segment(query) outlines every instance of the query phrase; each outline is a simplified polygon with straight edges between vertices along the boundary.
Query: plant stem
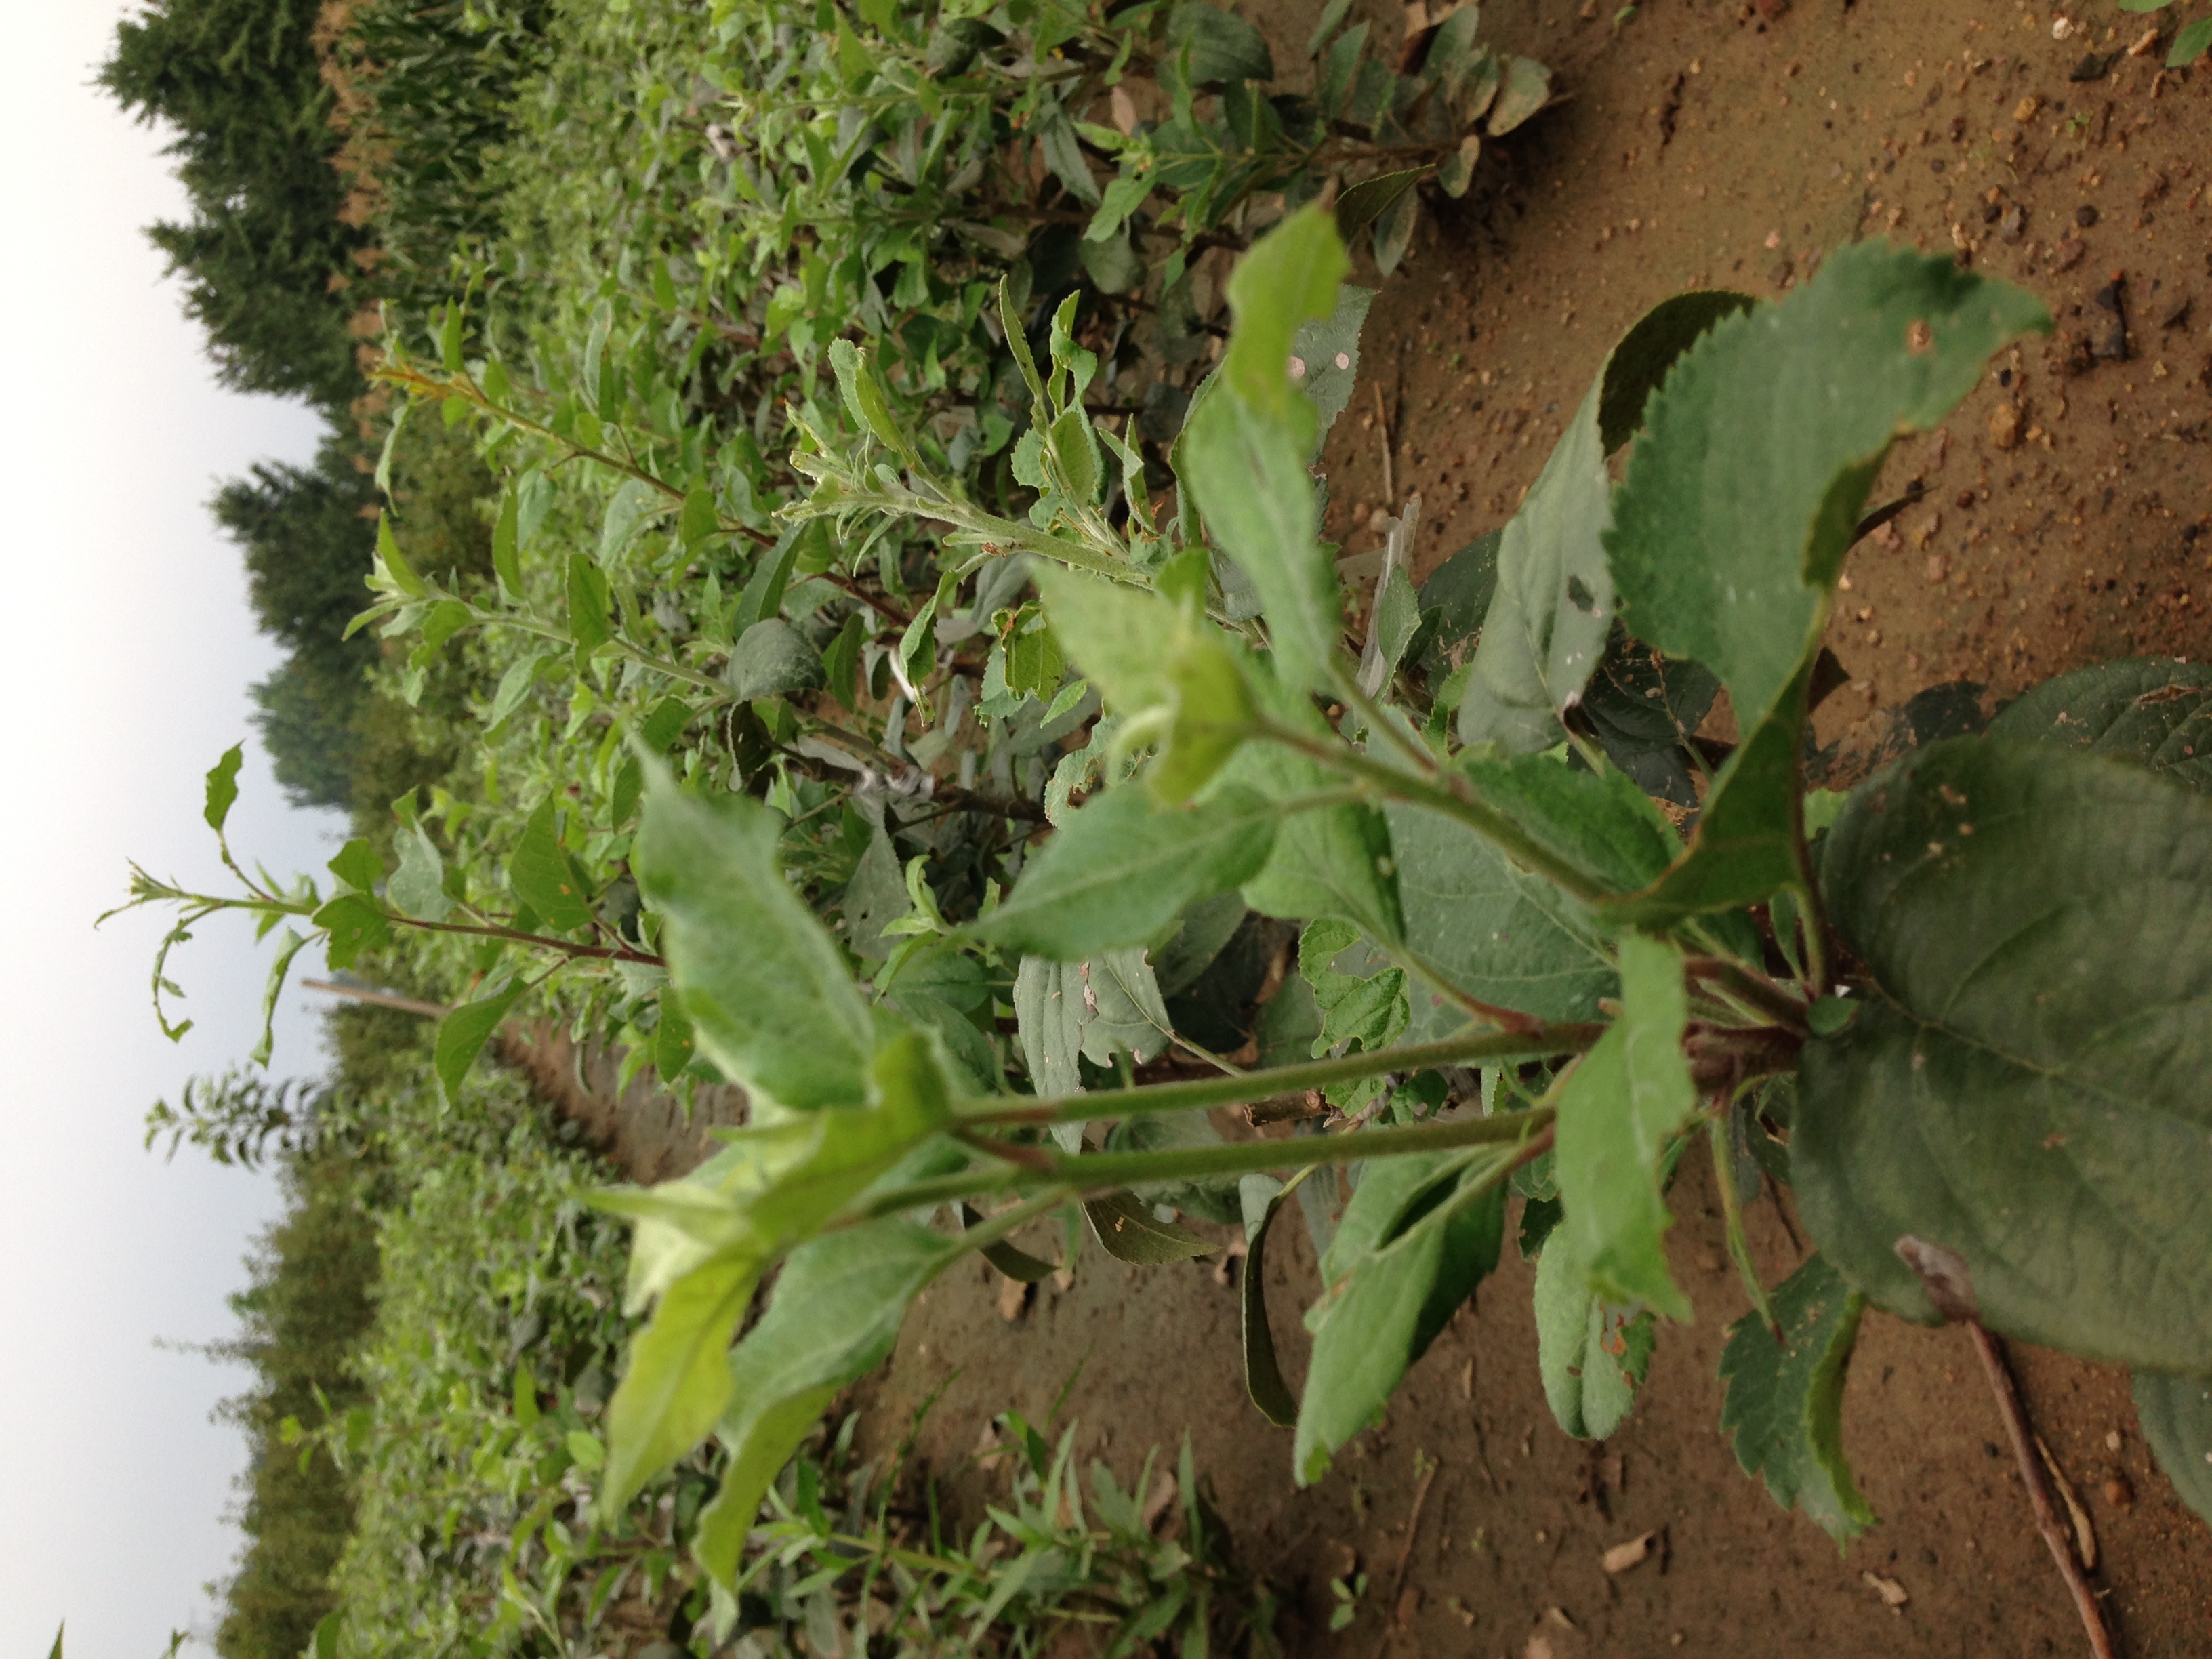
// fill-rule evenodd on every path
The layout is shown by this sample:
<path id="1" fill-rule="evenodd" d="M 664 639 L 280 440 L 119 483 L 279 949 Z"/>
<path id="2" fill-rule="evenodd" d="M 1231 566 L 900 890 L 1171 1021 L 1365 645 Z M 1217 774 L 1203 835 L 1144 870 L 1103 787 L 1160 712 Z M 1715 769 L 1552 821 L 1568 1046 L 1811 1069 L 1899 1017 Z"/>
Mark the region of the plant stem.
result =
<path id="1" fill-rule="evenodd" d="M 1692 979 L 1710 981 L 1775 1023 L 1800 1030 L 1805 1030 L 1806 1004 L 1769 981 L 1747 972 L 1736 964 L 1718 957 L 1689 957 L 1684 963 L 1684 972 Z"/>
<path id="2" fill-rule="evenodd" d="M 1009 1104 L 1006 1097 L 972 1097 L 954 1101 L 954 1116 L 963 1126 L 1013 1125 L 1078 1121 L 1265 1101 L 1391 1072 L 1412 1073 L 1435 1066 L 1494 1060 L 1537 1059 L 1588 1051 L 1607 1029 L 1595 1023 L 1540 1026 L 1533 1031 L 1493 1031 L 1218 1078 L 1146 1085 L 1134 1090 L 1088 1092 Z"/>
<path id="3" fill-rule="evenodd" d="M 1331 1136 L 1269 1139 L 1156 1152 L 1089 1154 L 1075 1159 L 1057 1158 L 1051 1171 L 1002 1164 L 908 1185 L 878 1194 L 843 1218 L 843 1225 L 994 1192 L 1033 1192 L 1048 1207 L 1084 1192 L 1109 1191 L 1138 1183 L 1172 1179 L 1217 1177 L 1486 1145 L 1525 1144 L 1550 1128 L 1553 1109 L 1542 1108 L 1516 1114 Z"/>
<path id="4" fill-rule="evenodd" d="M 2118 1653 L 2097 1601 L 2056 1510 L 2034 1444 L 2034 1437 L 2002 1344 L 1975 1319 L 1964 1322 L 1988 1376 L 2031 1501 L 2039 1529 L 2073 1598 L 2096 1659 L 2118 1659 Z"/>

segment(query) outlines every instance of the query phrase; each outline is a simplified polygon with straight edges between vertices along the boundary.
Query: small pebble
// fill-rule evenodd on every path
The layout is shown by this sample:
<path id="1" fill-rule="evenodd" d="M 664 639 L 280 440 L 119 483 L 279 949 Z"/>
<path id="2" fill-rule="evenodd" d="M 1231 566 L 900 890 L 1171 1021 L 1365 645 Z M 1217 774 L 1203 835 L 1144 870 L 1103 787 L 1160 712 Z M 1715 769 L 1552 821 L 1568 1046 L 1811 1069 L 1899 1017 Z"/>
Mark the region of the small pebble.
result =
<path id="1" fill-rule="evenodd" d="M 2095 205 L 2085 204 L 2077 208 L 2074 216 L 2075 225 L 2084 228 L 2092 228 L 2099 222 L 2100 214 Z"/>
<path id="2" fill-rule="evenodd" d="M 2116 1476 L 2106 1481 L 2103 1486 L 2103 1495 L 2107 1504 L 2113 1508 L 2122 1510 L 2129 1508 L 2134 1500 L 2134 1494 L 2130 1484 L 2124 1478 Z"/>

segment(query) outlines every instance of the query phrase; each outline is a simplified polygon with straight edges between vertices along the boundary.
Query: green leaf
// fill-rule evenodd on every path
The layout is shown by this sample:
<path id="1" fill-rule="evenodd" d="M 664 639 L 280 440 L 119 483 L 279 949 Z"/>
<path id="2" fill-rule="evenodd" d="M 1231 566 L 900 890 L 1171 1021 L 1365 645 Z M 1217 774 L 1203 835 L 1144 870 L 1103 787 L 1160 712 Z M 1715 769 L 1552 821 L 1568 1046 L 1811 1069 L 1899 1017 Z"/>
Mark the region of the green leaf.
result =
<path id="1" fill-rule="evenodd" d="M 2024 292 L 1960 271 L 1948 256 L 1926 257 L 1869 241 L 1834 252 L 1813 279 L 1773 305 L 1722 319 L 1683 357 L 1647 408 L 1648 432 L 1633 450 L 1605 540 L 1625 618 L 1640 640 L 1712 666 L 1728 685 L 1740 724 L 1747 731 L 1781 700 L 1818 643 L 1835 580 L 1875 474 L 1896 437 L 1939 422 L 1976 382 L 1987 356 L 2021 331 L 2050 325 L 2041 306 Z"/>
<path id="2" fill-rule="evenodd" d="M 661 915 L 670 969 L 707 1054 L 727 1076 L 786 1106 L 803 1109 L 860 1102 L 873 1041 L 872 1016 L 836 946 L 777 867 L 781 817 L 747 797 L 733 795 L 714 805 L 683 793 L 657 764 L 648 769 L 647 804 L 636 852 L 636 872 L 648 906 Z"/>
<path id="3" fill-rule="evenodd" d="M 249 1058 L 254 1065 L 266 1066 L 273 1052 L 275 1012 L 293 960 L 309 940 L 288 927 L 279 942 L 277 953 L 264 986 L 261 1012 L 261 1035 Z"/>
<path id="4" fill-rule="evenodd" d="M 1082 1202 L 1085 1218 L 1101 1245 L 1114 1259 L 1135 1265 L 1160 1265 L 1212 1255 L 1218 1246 L 1194 1234 L 1177 1222 L 1158 1220 L 1149 1203 L 1126 1191 Z"/>
<path id="5" fill-rule="evenodd" d="M 402 828 L 395 836 L 400 866 L 389 883 L 388 897 L 394 907 L 416 920 L 441 921 L 452 908 L 453 900 L 444 889 L 445 874 L 441 858 L 434 842 L 418 824 Z"/>
<path id="6" fill-rule="evenodd" d="M 654 1033 L 653 1064 L 664 1083 L 672 1083 L 687 1071 L 695 1054 L 695 1035 L 691 1020 L 683 1009 L 681 996 L 672 988 L 664 990 L 659 1000 L 659 1019 Z"/>
<path id="7" fill-rule="evenodd" d="M 1108 951 L 1086 962 L 1067 964 L 1033 957 L 1024 958 L 1018 970 L 1013 996 L 1018 1030 L 1034 1085 L 1039 1095 L 1065 1096 L 1081 1090 L 1079 1054 L 1099 1066 L 1112 1065 L 1116 1052 L 1128 1052 L 1139 1065 L 1158 1056 L 1173 1030 L 1152 969 L 1141 949 Z M 1079 1145 L 1079 1130 L 1061 1125 L 1071 1131 L 1067 1140 Z"/>
<path id="8" fill-rule="evenodd" d="M 1427 165 L 1377 174 L 1346 188 L 1337 198 L 1334 219 L 1340 236 L 1347 246 L 1364 229 L 1382 217 L 1432 170 Z"/>
<path id="9" fill-rule="evenodd" d="M 373 898 L 350 892 L 334 898 L 318 909 L 310 920 L 326 933 L 325 961 L 330 969 L 341 972 L 352 967 L 362 951 L 378 949 L 391 941 L 389 921 Z"/>
<path id="10" fill-rule="evenodd" d="M 2199 17 L 2186 25 L 2179 32 L 2165 62 L 2167 68 L 2190 67 L 2212 50 L 2212 16 Z"/>
<path id="11" fill-rule="evenodd" d="M 792 1253 L 761 1320 L 726 1358 L 732 1401 L 717 1430 L 728 1454 L 715 1499 L 701 1516 L 693 1548 L 713 1582 L 731 1583 L 740 1564 L 743 1543 L 770 1485 L 836 1390 L 860 1379 L 888 1357 L 906 1310 L 916 1295 L 960 1253 L 959 1243 L 902 1218 L 890 1218 L 824 1237 Z"/>
<path id="12" fill-rule="evenodd" d="M 2212 1523 L 2212 1379 L 2137 1372 L 2133 1378 L 2133 1395 L 2142 1432 L 2182 1501 L 2209 1523 Z"/>
<path id="13" fill-rule="evenodd" d="M 818 652 L 789 623 L 773 617 L 752 623 L 736 643 L 722 674 L 739 702 L 817 689 L 828 684 L 827 669 Z"/>
<path id="14" fill-rule="evenodd" d="M 618 829 L 628 823 L 637 808 L 642 795 L 643 777 L 641 766 L 635 756 L 625 757 L 617 768 L 610 789 L 609 824 Z"/>
<path id="15" fill-rule="evenodd" d="M 1183 0 L 1169 16 L 1165 58 L 1173 62 L 1186 47 L 1189 49 L 1188 77 L 1193 86 L 1244 81 L 1265 82 L 1274 79 L 1271 52 L 1261 31 L 1251 23 L 1202 0 Z"/>
<path id="16" fill-rule="evenodd" d="M 587 556 L 580 552 L 570 554 L 567 566 L 566 591 L 568 634 L 574 641 L 580 661 L 613 637 L 611 586 L 602 568 Z"/>
<path id="17" fill-rule="evenodd" d="M 392 532 L 388 517 L 380 512 L 376 539 L 377 558 L 393 586 L 409 597 L 419 599 L 427 596 L 428 589 L 403 556 Z"/>
<path id="18" fill-rule="evenodd" d="M 1142 945 L 1169 925 L 1186 905 L 1209 895 L 1232 890 L 1261 868 L 1274 840 L 1277 809 L 1268 799 L 1249 788 L 1230 785 L 1194 805 L 1161 810 L 1145 793 L 1131 789 L 1110 790 L 1073 814 L 1028 864 L 1010 897 L 973 928 L 978 937 L 1030 955 L 1072 962 L 1114 947 Z"/>
<path id="19" fill-rule="evenodd" d="M 1212 393 L 1194 407 L 1178 445 L 1184 456 L 1182 477 L 1220 548 L 1251 579 L 1268 621 L 1277 675 L 1296 690 L 1319 690 L 1331 683 L 1342 623 L 1342 599 L 1334 565 L 1319 541 L 1315 493 L 1307 467 L 1318 433 L 1317 410 L 1297 389 L 1287 371 L 1297 334 L 1304 322 L 1334 316 L 1339 284 L 1350 265 L 1333 225 L 1322 210 L 1309 205 L 1268 233 L 1238 264 L 1227 287 L 1237 322 Z"/>
<path id="20" fill-rule="evenodd" d="M 1297 1419 L 1298 1403 L 1281 1374 L 1267 1310 L 1264 1251 L 1268 1231 L 1290 1190 L 1284 1182 L 1267 1175 L 1245 1176 L 1240 1185 L 1247 1252 L 1239 1276 L 1241 1343 L 1247 1392 L 1255 1407 L 1268 1421 L 1279 1427 L 1292 1427 Z"/>
<path id="21" fill-rule="evenodd" d="M 1295 1431 L 1294 1476 L 1302 1486 L 1319 1480 L 1342 1444 L 1375 1422 L 1407 1370 L 1498 1262 L 1502 1249 L 1505 1192 L 1501 1155 L 1495 1148 L 1479 1152 L 1407 1155 L 1372 1162 L 1355 1190 L 1321 1264 L 1325 1291 L 1305 1317 L 1315 1340 Z"/>
<path id="22" fill-rule="evenodd" d="M 871 358 L 848 340 L 841 337 L 832 341 L 828 352 L 844 403 L 854 421 L 913 467 L 920 463 L 911 443 L 892 414 Z"/>
<path id="23" fill-rule="evenodd" d="M 1920 1280 L 1895 1252 L 1907 1236 L 1962 1258 L 1984 1324 L 2009 1336 L 2151 1370 L 2212 1371 L 2212 803 L 2127 763 L 2040 744 L 1960 738 L 1924 747 L 1855 791 L 1826 841 L 1821 880 L 1833 927 L 1869 979 L 1855 1018 L 1806 1045 L 1790 1144 L 1790 1172 L 1803 1217 L 1823 1254 L 1881 1307 L 1925 1322 L 1938 1316 Z"/>
<path id="24" fill-rule="evenodd" d="M 1606 540 L 1613 514 L 1607 457 L 1632 434 L 1646 399 L 1673 364 L 1719 318 L 1750 302 L 1737 294 L 1699 292 L 1676 297 L 1647 313 L 1610 354 L 1520 509 L 1506 526 L 1497 555 L 1495 585 L 1458 713 L 1458 734 L 1465 744 L 1494 742 L 1510 754 L 1542 750 L 1562 740 L 1561 714 L 1579 702 L 1604 653 L 1616 609 Z"/>
<path id="25" fill-rule="evenodd" d="M 1073 124 L 1063 106 L 1054 102 L 1033 127 L 1040 154 L 1053 174 L 1076 200 L 1093 209 L 1103 205 L 1100 190 L 1091 173 Z"/>
<path id="26" fill-rule="evenodd" d="M 638 740 L 648 752 L 657 755 L 664 754 L 673 745 L 690 723 L 693 712 L 689 702 L 679 696 L 669 696 L 658 702 L 638 725 Z"/>
<path id="27" fill-rule="evenodd" d="M 502 590 L 511 600 L 520 600 L 523 592 L 519 556 L 520 535 L 519 502 L 516 491 L 511 488 L 502 491 L 493 533 L 492 553 L 495 574 Z"/>
<path id="28" fill-rule="evenodd" d="M 1600 776 L 1547 756 L 1529 755 L 1503 761 L 1477 757 L 1463 761 L 1462 769 L 1482 802 L 1504 814 L 1598 885 L 1614 891 L 1635 891 L 1666 869 L 1677 845 L 1666 819 L 1632 781 L 1617 772 Z"/>
<path id="29" fill-rule="evenodd" d="M 239 793 L 236 780 L 243 761 L 243 744 L 232 746 L 205 775 L 204 818 L 210 829 L 221 835 Z"/>
<path id="30" fill-rule="evenodd" d="M 1841 1449 L 1840 1411 L 1844 1380 L 1865 1301 L 1823 1257 L 1815 1254 L 1771 1293 L 1771 1308 L 1783 1335 L 1778 1343 L 1756 1310 L 1731 1324 L 1718 1369 L 1726 1392 L 1721 1421 L 1745 1473 L 1762 1479 L 1773 1499 L 1784 1509 L 1799 1508 L 1841 1542 L 1875 1524 L 1877 1517 L 1856 1488 Z"/>
<path id="31" fill-rule="evenodd" d="M 1674 1319 L 1687 1320 L 1692 1309 L 1669 1273 L 1662 1240 L 1671 1222 L 1662 1184 L 1669 1146 L 1696 1114 L 1698 1101 L 1680 1045 L 1688 1011 L 1680 958 L 1670 946 L 1632 933 L 1620 939 L 1622 1015 L 1575 1069 L 1560 1096 L 1554 1167 L 1565 1214 L 1546 1253 L 1567 1246 L 1597 1292 L 1617 1304 L 1648 1305 Z"/>
<path id="32" fill-rule="evenodd" d="M 1358 368 L 1360 336 L 1376 291 L 1346 283 L 1339 289 L 1332 313 L 1327 319 L 1310 319 L 1300 325 L 1291 350 L 1304 371 L 1298 380 L 1299 387 L 1316 408 L 1317 447 L 1353 396 Z"/>
<path id="33" fill-rule="evenodd" d="M 372 895 L 377 884 L 384 879 L 386 872 L 382 861 L 366 839 L 357 837 L 349 841 L 337 855 L 328 861 L 327 867 L 349 890 Z"/>
<path id="34" fill-rule="evenodd" d="M 1550 70 L 1543 64 L 1528 58 L 1515 56 L 1506 64 L 1503 85 L 1489 111 L 1486 129 L 1491 137 L 1503 136 L 1523 124 L 1550 100 Z"/>
<path id="35" fill-rule="evenodd" d="M 2100 664 L 2047 680 L 2000 712 L 1989 724 L 1988 735 L 1997 738 L 2039 739 L 2141 762 L 2154 771 L 2199 792 L 2212 792 L 2212 665 L 2172 659 L 2137 658 Z"/>
<path id="36" fill-rule="evenodd" d="M 1519 870 L 1490 842 L 1456 820 L 1417 807 L 1392 803 L 1386 810 L 1406 921 L 1405 943 L 1462 989 L 1485 1001 L 1553 1021 L 1595 1018 L 1599 998 L 1616 995 L 1617 979 L 1607 944 L 1609 934 L 1583 907 L 1542 878 Z"/>
<path id="37" fill-rule="evenodd" d="M 1097 501 L 1102 472 L 1097 442 L 1085 414 L 1079 405 L 1072 405 L 1054 421 L 1050 429 L 1051 449 L 1069 493 L 1079 502 L 1088 504 Z"/>
<path id="38" fill-rule="evenodd" d="M 448 1106 L 459 1104 L 461 1085 L 483 1051 L 514 1006 L 530 987 L 519 981 L 493 995 L 459 1006 L 446 1014 L 437 1025 L 434 1048 L 434 1066 Z"/>
<path id="39" fill-rule="evenodd" d="M 664 1292 L 648 1325 L 632 1342 L 625 1374 L 607 1406 L 608 1461 L 602 1484 L 600 1513 L 611 1522 L 647 1481 L 694 1449 L 713 1429 L 735 1391 L 726 1351 L 759 1279 L 760 1262 L 747 1256 L 711 1261 L 679 1279 Z"/>
<path id="40" fill-rule="evenodd" d="M 1224 635 L 1189 609 L 1159 598 L 1037 563 L 1031 572 L 1060 641 L 1123 721 L 1118 737 L 1124 742 L 1158 741 L 1162 746 L 1146 774 L 1147 786 L 1160 802 L 1170 805 L 1188 799 L 1243 745 L 1254 717 L 1251 694 L 1240 664 Z"/>
<path id="41" fill-rule="evenodd" d="M 1557 1227 L 1538 1258 L 1534 1294 L 1540 1372 L 1548 1404 L 1562 1430 L 1573 1437 L 1602 1440 L 1610 1437 L 1629 1416 L 1645 1376 L 1655 1343 L 1653 1316 L 1610 1306 L 1593 1293 L 1581 1264 Z"/>
<path id="42" fill-rule="evenodd" d="M 555 933 L 570 933 L 590 926 L 594 917 L 588 899 L 590 890 L 561 841 L 557 821 L 557 797 L 548 795 L 532 812 L 507 867 L 508 883 L 517 899 L 538 915 L 542 924 Z"/>
<path id="43" fill-rule="evenodd" d="M 678 538 L 685 549 L 695 549 L 718 532 L 720 527 L 720 516 L 713 493 L 702 484 L 688 490 L 682 503 L 678 522 Z"/>

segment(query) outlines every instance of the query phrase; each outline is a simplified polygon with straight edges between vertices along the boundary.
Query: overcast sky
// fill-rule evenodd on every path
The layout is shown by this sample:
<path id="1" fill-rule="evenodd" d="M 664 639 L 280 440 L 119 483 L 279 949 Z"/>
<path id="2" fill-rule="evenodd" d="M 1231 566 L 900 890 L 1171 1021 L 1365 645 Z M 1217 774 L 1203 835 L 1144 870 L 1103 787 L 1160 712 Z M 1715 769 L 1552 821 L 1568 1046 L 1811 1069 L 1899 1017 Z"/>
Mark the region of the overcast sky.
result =
<path id="1" fill-rule="evenodd" d="M 44 1655 L 64 1617 L 76 1659 L 154 1659 L 173 1629 L 210 1626 L 203 1583 L 225 1574 L 240 1535 L 222 1521 L 244 1452 L 237 1431 L 210 1423 L 210 1409 L 246 1375 L 153 1344 L 222 1339 L 234 1328 L 223 1297 L 245 1282 L 240 1256 L 274 1211 L 272 1183 L 182 1152 L 173 1166 L 140 1148 L 146 1106 L 248 1053 L 267 958 L 243 925 L 210 926 L 171 961 L 198 1025 L 180 1045 L 162 1039 L 147 1002 L 150 955 L 165 924 L 148 914 L 91 925 L 124 892 L 127 858 L 195 884 L 222 879 L 199 811 L 202 774 L 230 744 L 251 736 L 247 690 L 276 660 L 250 623 L 239 553 L 215 531 L 204 507 L 217 483 L 264 456 L 306 460 L 317 431 L 304 408 L 222 392 L 142 226 L 183 210 L 156 134 L 131 125 L 88 83 L 125 7 L 108 0 L 8 0 L 0 71 L 0 317 L 6 319 L 0 383 L 0 706 L 7 709 L 0 955 L 0 1659 Z M 336 815 L 289 812 L 252 740 L 232 843 L 280 874 L 318 866 L 336 849 Z M 309 993 L 286 996 L 273 1073 L 322 1069 Z"/>

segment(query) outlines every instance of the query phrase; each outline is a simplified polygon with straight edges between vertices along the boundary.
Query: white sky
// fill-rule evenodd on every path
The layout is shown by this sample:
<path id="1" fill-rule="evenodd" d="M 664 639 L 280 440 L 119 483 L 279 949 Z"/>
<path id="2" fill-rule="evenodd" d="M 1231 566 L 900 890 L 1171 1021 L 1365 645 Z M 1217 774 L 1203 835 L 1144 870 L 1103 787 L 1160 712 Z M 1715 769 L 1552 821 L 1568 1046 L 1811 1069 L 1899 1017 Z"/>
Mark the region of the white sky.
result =
<path id="1" fill-rule="evenodd" d="M 266 960 L 243 925 L 210 926 L 171 961 L 198 1027 L 179 1046 L 161 1038 L 147 1002 L 149 957 L 164 924 L 143 913 L 92 931 L 93 916 L 123 896 L 127 857 L 191 884 L 216 882 L 219 868 L 199 815 L 201 775 L 228 744 L 249 735 L 247 686 L 276 660 L 249 621 L 240 559 L 204 510 L 216 483 L 263 456 L 305 461 L 317 431 L 304 409 L 222 392 L 141 226 L 182 210 L 155 133 L 131 125 L 88 82 L 125 8 L 115 0 L 0 0 L 9 45 L 0 54 L 0 703 L 8 712 L 0 865 L 0 1659 L 44 1655 L 64 1617 L 77 1659 L 154 1659 L 173 1628 L 211 1626 L 203 1583 L 226 1574 L 240 1535 L 223 1521 L 244 1444 L 208 1413 L 246 1374 L 152 1346 L 155 1338 L 200 1342 L 233 1333 L 224 1297 L 244 1284 L 241 1255 L 275 1209 L 272 1183 L 182 1152 L 172 1166 L 141 1149 L 143 1112 L 153 1099 L 247 1054 Z M 252 740 L 232 844 L 281 874 L 319 866 L 335 848 L 336 815 L 289 812 Z M 286 995 L 273 1075 L 321 1070 L 308 993 Z"/>

